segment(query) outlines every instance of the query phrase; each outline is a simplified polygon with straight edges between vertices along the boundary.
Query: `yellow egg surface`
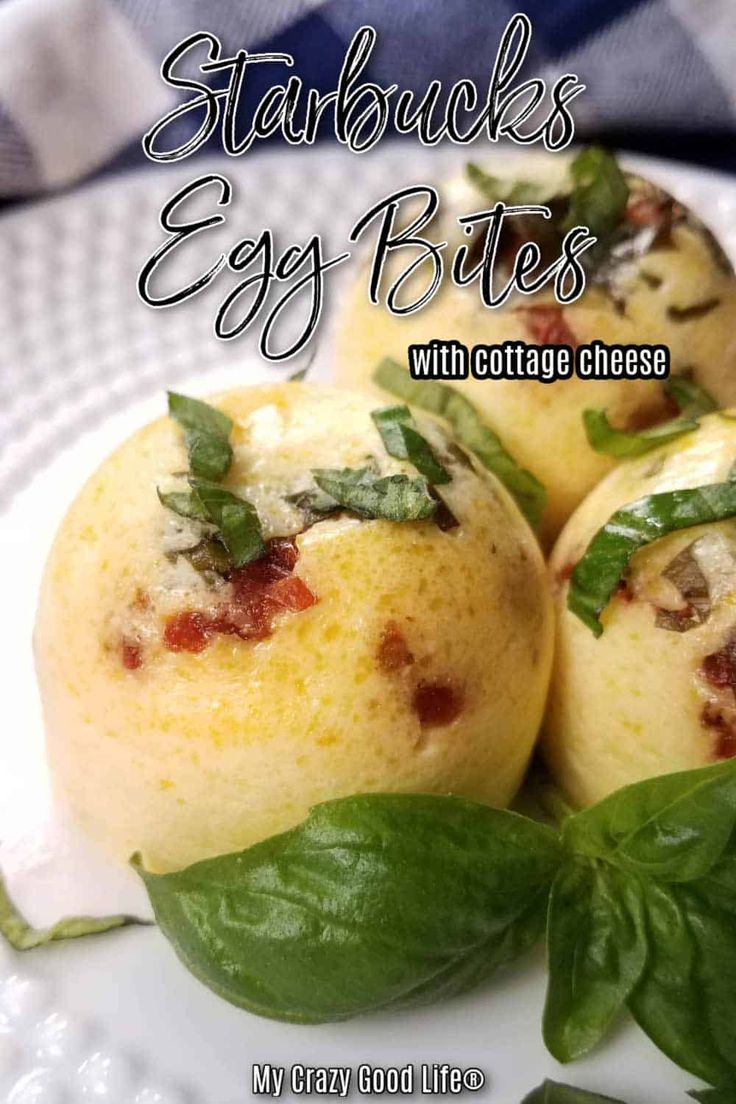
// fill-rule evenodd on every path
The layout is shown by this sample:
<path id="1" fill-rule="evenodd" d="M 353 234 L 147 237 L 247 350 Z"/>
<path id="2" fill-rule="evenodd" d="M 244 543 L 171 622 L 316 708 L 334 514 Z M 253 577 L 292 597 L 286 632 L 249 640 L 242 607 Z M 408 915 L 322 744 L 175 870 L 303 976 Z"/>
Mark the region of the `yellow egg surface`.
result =
<path id="1" fill-rule="evenodd" d="M 699 767 L 736 754 L 736 519 L 700 526 L 670 534 L 638 551 L 631 560 L 629 573 L 600 618 L 605 629 L 598 639 L 566 606 L 570 572 L 596 532 L 619 507 L 648 495 L 727 480 L 736 455 L 736 412 L 709 414 L 699 429 L 662 448 L 622 464 L 596 487 L 569 520 L 553 551 L 549 566 L 557 612 L 556 654 L 542 749 L 559 784 L 577 806 L 595 802 L 623 785 L 654 775 Z"/>
<path id="2" fill-rule="evenodd" d="M 37 666 L 46 719 L 48 755 L 57 786 L 90 834 L 122 861 L 138 850 L 151 870 L 172 870 L 202 858 L 242 848 L 299 822 L 315 802 L 363 791 L 453 792 L 501 806 L 509 802 L 519 785 L 541 722 L 551 663 L 552 613 L 542 560 L 532 534 L 503 487 L 454 449 L 431 418 L 416 421 L 453 477 L 441 492 L 460 525 L 444 532 L 434 521 L 394 522 L 337 514 L 306 527 L 303 513 L 285 497 L 313 486 L 310 468 L 377 465 L 380 474 L 418 474 L 409 463 L 390 458 L 370 417 L 375 401 L 340 391 L 292 383 L 227 392 L 209 400 L 233 419 L 234 460 L 225 485 L 257 506 L 266 538 L 292 538 L 296 561 L 290 578 L 313 597 L 310 607 L 278 612 L 261 640 L 212 631 L 198 651 L 172 647 L 169 633 L 183 615 L 210 620 L 231 603 L 235 579 L 198 573 L 187 556 L 202 532 L 160 504 L 156 488 L 171 489 L 188 463 L 181 429 L 167 416 L 138 431 L 101 465 L 71 506 L 51 551 L 42 587 L 35 636 Z"/>
<path id="3" fill-rule="evenodd" d="M 597 339 L 608 344 L 667 344 L 673 373 L 687 372 L 723 406 L 736 402 L 736 278 L 709 232 L 672 198 L 642 179 L 630 176 L 630 211 L 642 224 L 635 237 L 638 252 L 616 259 L 603 283 L 590 283 L 580 299 L 562 308 L 546 290 L 532 297 L 512 296 L 501 308 L 489 309 L 481 303 L 477 283 L 459 289 L 448 280 L 427 306 L 412 315 L 394 316 L 383 306 L 369 303 L 366 272 L 358 280 L 346 302 L 337 333 L 336 369 L 338 382 L 353 388 L 370 386 L 371 373 L 386 355 L 406 364 L 408 345 L 455 339 L 468 347 L 522 340 L 529 344 L 560 343 L 585 344 Z M 604 408 L 614 426 L 636 430 L 674 416 L 658 380 L 571 379 L 545 383 L 536 380 L 470 379 L 445 381 L 465 391 L 516 461 L 544 483 L 549 498 L 539 535 L 548 546 L 582 498 L 614 466 L 614 460 L 591 449 L 580 417 L 586 408 Z M 478 198 L 467 181 L 452 180 L 445 185 L 453 209 L 459 214 L 479 209 Z M 542 158 L 540 170 L 535 159 L 529 162 L 537 174 L 561 170 Z M 442 226 L 451 248 L 459 243 L 457 227 Z M 651 208 L 662 225 L 648 227 L 643 220 Z M 493 286 L 501 287 L 509 277 L 500 273 Z M 410 258 L 400 256 L 396 263 L 406 264 Z"/>

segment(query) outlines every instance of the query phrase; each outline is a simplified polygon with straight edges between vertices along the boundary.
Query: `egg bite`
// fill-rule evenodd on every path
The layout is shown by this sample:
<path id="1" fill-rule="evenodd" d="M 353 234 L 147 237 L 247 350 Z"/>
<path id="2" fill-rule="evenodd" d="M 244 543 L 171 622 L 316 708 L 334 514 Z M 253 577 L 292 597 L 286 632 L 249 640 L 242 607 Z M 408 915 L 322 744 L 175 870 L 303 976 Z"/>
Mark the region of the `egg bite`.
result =
<path id="1" fill-rule="evenodd" d="M 628 571 L 600 618 L 604 630 L 598 638 L 567 606 L 571 572 L 595 534 L 620 507 L 649 495 L 729 480 L 736 455 L 736 413 L 711 413 L 697 430 L 641 458 L 623 463 L 594 489 L 567 523 L 551 555 L 550 572 L 557 613 L 556 653 L 542 748 L 557 782 L 577 807 L 592 804 L 623 785 L 656 775 L 704 766 L 736 755 L 736 518 L 674 532 L 635 552 Z"/>
<path id="2" fill-rule="evenodd" d="M 736 402 L 736 282 L 732 266 L 710 231 L 676 199 L 644 178 L 628 173 L 622 175 L 628 195 L 620 222 L 598 250 L 583 295 L 569 306 L 561 306 L 546 289 L 533 296 L 512 296 L 501 308 L 488 309 L 481 303 L 477 283 L 457 288 L 448 278 L 428 305 L 412 315 L 396 316 L 369 302 L 365 272 L 350 292 L 338 325 L 336 361 L 337 381 L 349 387 L 370 387 L 374 367 L 387 355 L 406 365 L 408 345 L 453 340 L 468 346 L 520 341 L 532 344 L 566 344 L 573 347 L 596 340 L 609 344 L 666 344 L 669 348 L 673 374 L 686 373 L 722 407 Z M 447 380 L 470 398 L 520 466 L 535 475 L 547 488 L 547 503 L 539 534 L 547 547 L 583 497 L 613 466 L 616 460 L 591 448 L 580 416 L 586 408 L 604 408 L 615 427 L 634 431 L 666 421 L 678 412 L 658 380 L 573 378 L 555 381 L 488 379 Z M 542 253 L 557 255 L 570 184 L 566 159 L 543 156 L 522 161 L 519 173 L 534 202 L 548 203 L 553 215 L 552 224 L 529 223 L 501 238 L 496 288 L 505 283 L 504 254 L 512 258 L 518 245 L 539 233 Z M 448 241 L 447 260 L 462 240 L 456 217 L 493 206 L 476 182 L 482 172 L 448 179 L 440 189 L 443 213 L 431 238 Z M 512 204 L 519 180 L 494 178 L 499 197 Z M 401 251 L 387 271 L 395 273 L 406 258 Z"/>
<path id="3" fill-rule="evenodd" d="M 450 478 L 439 491 L 431 490 L 437 513 L 420 520 L 397 521 L 362 516 L 348 509 L 319 514 L 313 470 L 352 470 L 417 479 L 413 463 L 389 455 L 371 416 L 377 404 L 368 397 L 296 383 L 229 391 L 209 401 L 231 420 L 232 461 L 221 486 L 249 502 L 259 517 L 264 545 L 258 557 L 235 569 L 211 524 L 165 506 L 187 490 L 185 433 L 167 416 L 138 431 L 104 462 L 74 501 L 55 539 L 43 580 L 35 634 L 37 668 L 46 721 L 48 755 L 56 787 L 87 831 L 122 861 L 139 850 L 148 869 L 164 871 L 246 846 L 298 823 L 314 803 L 361 791 L 453 792 L 502 807 L 511 800 L 522 778 L 542 717 L 551 663 L 552 613 L 541 556 L 532 533 L 503 487 L 455 446 L 432 418 L 419 418 L 414 425 Z"/>

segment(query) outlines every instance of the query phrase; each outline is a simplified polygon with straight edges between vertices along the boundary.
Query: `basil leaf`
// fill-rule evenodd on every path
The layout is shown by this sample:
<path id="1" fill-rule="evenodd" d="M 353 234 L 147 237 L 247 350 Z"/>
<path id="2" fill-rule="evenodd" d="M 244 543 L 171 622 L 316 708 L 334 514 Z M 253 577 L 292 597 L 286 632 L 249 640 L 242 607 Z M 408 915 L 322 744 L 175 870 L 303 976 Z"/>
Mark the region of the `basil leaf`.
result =
<path id="1" fill-rule="evenodd" d="M 217 581 L 217 577 L 226 577 L 230 574 L 233 564 L 227 551 L 219 541 L 211 539 L 203 539 L 197 545 L 173 554 L 174 559 L 178 556 L 184 557 L 196 571 L 207 579 Z"/>
<path id="2" fill-rule="evenodd" d="M 173 392 L 167 392 L 168 398 L 168 413 L 175 420 L 186 430 L 194 430 L 201 433 L 208 433 L 222 437 L 228 438 L 233 426 L 232 420 L 221 411 L 202 401 Z"/>
<path id="3" fill-rule="evenodd" d="M 190 479 L 192 489 L 204 508 L 210 521 L 217 526 L 223 543 L 229 554 L 235 567 L 239 567 L 260 557 L 265 553 L 266 549 L 257 512 L 251 503 L 216 484 L 201 479 Z"/>
<path id="4" fill-rule="evenodd" d="M 732 846 L 730 856 L 717 864 L 709 875 L 699 881 L 667 885 L 651 880 L 644 885 L 650 943 L 648 962 L 641 981 L 629 999 L 629 1006 L 636 1020 L 658 1048 L 686 1071 L 714 1085 L 736 1085 L 736 1020 L 733 1013 L 736 984 L 736 859 Z"/>
<path id="5" fill-rule="evenodd" d="M 197 495 L 192 492 L 175 492 L 165 493 L 157 489 L 158 498 L 162 505 L 180 516 L 191 519 L 209 521 L 209 516 Z"/>
<path id="6" fill-rule="evenodd" d="M 569 1062 L 587 1053 L 600 1041 L 621 1009 L 641 976 L 646 961 L 647 947 L 643 907 L 638 883 L 612 866 L 589 860 L 579 859 L 564 866 L 554 882 L 550 899 L 548 926 L 549 981 L 544 1016 L 544 1039 L 549 1050 L 558 1061 Z"/>
<path id="7" fill-rule="evenodd" d="M 695 418 L 686 415 L 640 431 L 632 432 L 614 428 L 609 421 L 604 409 L 586 409 L 583 413 L 583 420 L 588 442 L 594 451 L 620 459 L 636 457 L 646 453 L 697 429 L 700 425 Z"/>
<path id="8" fill-rule="evenodd" d="M 410 460 L 420 473 L 433 485 L 441 485 L 452 481 L 449 473 L 433 454 L 431 447 L 424 437 L 419 433 L 407 406 L 395 406 L 372 411 L 372 418 L 381 436 L 387 452 L 397 459 Z"/>
<path id="9" fill-rule="evenodd" d="M 547 1080 L 524 1099 L 521 1104 L 624 1104 L 619 1100 L 567 1085 Z"/>
<path id="10" fill-rule="evenodd" d="M 666 395 L 674 401 L 682 412 L 694 418 L 711 412 L 719 408 L 716 400 L 703 388 L 696 383 L 687 375 L 669 376 L 663 384 Z"/>
<path id="11" fill-rule="evenodd" d="M 412 479 L 402 474 L 380 477 L 368 468 L 358 469 L 314 469 L 312 473 L 319 488 L 340 506 L 366 518 L 399 521 L 423 520 L 432 516 L 437 508 L 437 501 L 431 497 L 426 481 L 421 478 Z"/>
<path id="12" fill-rule="evenodd" d="M 734 1086 L 691 1091 L 687 1094 L 702 1104 L 736 1104 L 736 1084 Z"/>
<path id="13" fill-rule="evenodd" d="M 14 905 L 8 893 L 2 877 L 0 877 L 0 933 L 15 951 L 24 951 L 55 942 L 104 932 L 132 924 L 144 924 L 149 923 L 130 916 L 120 915 L 101 917 L 67 917 L 46 928 L 39 929 L 33 927 L 27 922 Z"/>
<path id="14" fill-rule="evenodd" d="M 570 817 L 562 826 L 562 841 L 568 852 L 586 863 L 577 881 L 567 865 L 555 880 L 549 917 L 550 975 L 550 1006 L 556 1018 L 545 1029 L 562 1055 L 582 1053 L 581 1047 L 564 1044 L 587 1044 L 602 1032 L 617 997 L 625 999 L 635 1018 L 658 1047 L 683 1068 L 716 1086 L 736 1083 L 736 1017 L 732 1014 L 736 981 L 736 761 L 657 778 L 623 788 L 593 808 Z M 600 878 L 606 879 L 605 908 L 601 909 Z M 566 891 L 555 908 L 559 885 Z"/>
<path id="15" fill-rule="evenodd" d="M 190 468 L 193 474 L 200 478 L 213 481 L 221 479 L 228 471 L 232 461 L 232 450 L 229 443 L 232 421 L 227 415 L 203 402 L 172 392 L 168 392 L 168 413 L 184 428 Z"/>
<path id="16" fill-rule="evenodd" d="M 239 853 L 208 860 L 171 874 L 155 875 L 136 866 L 146 886 L 160 927 L 187 968 L 227 1001 L 262 1015 L 295 1022 L 319 1022 L 342 1019 L 374 1009 L 423 1003 L 469 989 L 533 945 L 542 933 L 548 888 L 561 859 L 558 839 L 552 830 L 516 815 L 454 797 L 431 795 L 358 795 L 318 805 L 301 825 Z"/>
<path id="17" fill-rule="evenodd" d="M 736 483 L 726 482 L 661 493 L 647 496 L 617 510 L 593 538 L 572 573 L 567 600 L 568 609 L 577 616 L 599 637 L 603 631 L 599 617 L 624 574 L 632 557 L 639 549 L 672 532 L 707 523 L 721 521 L 736 515 Z"/>
<path id="18" fill-rule="evenodd" d="M 563 841 L 577 853 L 611 862 L 641 878 L 655 878 L 662 883 L 691 881 L 707 874 L 723 854 L 736 827 L 736 762 L 728 761 L 698 769 L 660 776 L 624 787 L 594 806 L 569 818 L 562 827 Z"/>
<path id="19" fill-rule="evenodd" d="M 304 368 L 293 373 L 288 377 L 287 382 L 300 382 L 304 381 L 307 375 L 310 365 Z"/>
<path id="20" fill-rule="evenodd" d="M 585 226 L 598 241 L 584 256 L 583 263 L 587 265 L 599 263 L 608 251 L 615 232 L 624 218 L 629 195 L 629 187 L 615 157 L 599 147 L 588 147 L 580 152 L 571 163 L 570 171 L 574 184 L 563 228 L 566 232 L 578 226 Z"/>
<path id="21" fill-rule="evenodd" d="M 538 183 L 527 181 L 514 181 L 504 180 L 488 173 L 475 163 L 469 161 L 465 167 L 468 180 L 482 196 L 487 201 L 492 204 L 501 201 L 511 206 L 541 204 L 552 194 L 549 188 Z"/>
<path id="22" fill-rule="evenodd" d="M 686 632 L 707 621 L 710 616 L 712 607 L 708 581 L 694 552 L 701 542 L 696 540 L 679 552 L 667 565 L 660 574 L 677 588 L 685 606 L 678 609 L 669 609 L 662 607 L 656 608 L 655 625 L 669 631 Z"/>
<path id="23" fill-rule="evenodd" d="M 484 466 L 494 474 L 507 489 L 532 527 L 538 527 L 545 506 L 546 494 L 544 487 L 531 473 L 521 468 L 504 448 L 500 439 L 491 428 L 482 421 L 475 407 L 458 390 L 434 380 L 413 380 L 406 368 L 387 357 L 378 366 L 373 375 L 374 383 L 408 403 L 445 419 L 450 424 L 459 443 L 476 456 Z"/>

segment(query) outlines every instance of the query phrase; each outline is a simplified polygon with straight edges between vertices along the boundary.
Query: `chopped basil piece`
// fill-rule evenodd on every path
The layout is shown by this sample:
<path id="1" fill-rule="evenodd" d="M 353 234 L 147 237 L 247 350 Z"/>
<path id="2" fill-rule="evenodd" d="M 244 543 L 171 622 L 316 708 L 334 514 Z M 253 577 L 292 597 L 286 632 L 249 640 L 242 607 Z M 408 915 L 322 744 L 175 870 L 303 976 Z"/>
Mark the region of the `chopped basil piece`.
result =
<path id="1" fill-rule="evenodd" d="M 296 371 L 288 377 L 287 382 L 302 382 L 306 377 L 307 373 L 309 369 L 309 365 L 301 370 Z"/>
<path id="2" fill-rule="evenodd" d="M 629 195 L 629 187 L 615 157 L 610 153 L 597 147 L 587 147 L 573 159 L 570 170 L 574 185 L 570 198 L 568 212 L 563 224 L 563 229 L 568 231 L 577 226 L 586 226 L 598 242 L 584 254 L 583 263 L 589 265 L 599 263 L 608 251 L 616 230 L 624 218 Z"/>
<path id="3" fill-rule="evenodd" d="M 180 516 L 191 519 L 209 521 L 209 516 L 197 495 L 192 492 L 176 492 L 164 493 L 157 489 L 158 496 L 161 504 Z"/>
<path id="4" fill-rule="evenodd" d="M 496 476 L 514 498 L 525 517 L 534 528 L 538 525 L 544 509 L 546 494 L 544 487 L 531 473 L 521 468 L 504 448 L 500 439 L 494 431 L 482 421 L 475 407 L 458 390 L 434 380 L 413 380 L 406 368 L 387 357 L 378 366 L 373 375 L 374 382 L 383 389 L 399 397 L 409 404 L 419 407 L 447 420 L 453 429 L 460 444 L 476 455 L 482 464 Z"/>
<path id="5" fill-rule="evenodd" d="M 168 407 L 170 416 L 184 428 L 191 472 L 199 478 L 214 481 L 221 479 L 228 471 L 232 461 L 232 450 L 229 443 L 232 421 L 227 415 L 203 402 L 172 392 L 168 392 Z"/>
<path id="6" fill-rule="evenodd" d="M 437 509 L 437 504 L 430 494 L 426 481 L 422 478 L 413 479 L 401 474 L 379 477 L 369 468 L 356 469 L 314 469 L 312 473 L 319 488 L 334 500 L 339 506 L 366 518 L 399 521 L 421 520 L 431 517 Z"/>
<path id="7" fill-rule="evenodd" d="M 697 429 L 700 423 L 694 418 L 686 415 L 646 429 L 635 432 L 617 429 L 611 425 L 605 411 L 601 409 L 588 409 L 583 412 L 583 420 L 588 442 L 595 451 L 619 459 L 637 457 Z"/>
<path id="8" fill-rule="evenodd" d="M 667 306 L 667 315 L 672 321 L 679 322 L 688 321 L 701 318 L 712 312 L 720 303 L 720 298 L 714 297 L 685 307 L 671 306 Z"/>
<path id="9" fill-rule="evenodd" d="M 316 490 L 306 490 L 286 496 L 286 501 L 295 506 L 305 514 L 308 525 L 323 517 L 341 510 L 340 504 L 324 492 L 318 489 Z"/>
<path id="10" fill-rule="evenodd" d="M 118 915 L 103 917 L 67 917 L 46 928 L 35 928 L 27 922 L 12 902 L 1 876 L 0 878 L 0 933 L 14 950 L 21 951 L 29 950 L 52 942 L 61 941 L 104 932 L 133 924 L 145 924 L 148 922 L 130 916 Z"/>
<path id="11" fill-rule="evenodd" d="M 233 564 L 228 553 L 223 545 L 217 540 L 205 538 L 192 548 L 186 549 L 176 554 L 186 559 L 197 572 L 207 577 L 212 576 L 225 577 L 229 575 L 232 570 Z"/>
<path id="12" fill-rule="evenodd" d="M 736 516 L 736 482 L 726 482 L 656 494 L 642 498 L 617 510 L 603 527 L 595 534 L 582 558 L 573 570 L 567 601 L 568 608 L 599 637 L 603 631 L 599 617 L 626 571 L 632 557 L 640 548 L 672 532 Z"/>
<path id="13" fill-rule="evenodd" d="M 251 503 L 216 484 L 203 480 L 190 478 L 193 491 L 201 502 L 209 518 L 218 529 L 223 543 L 231 557 L 234 567 L 239 567 L 256 559 L 263 555 L 266 549 L 257 512 Z"/>
<path id="14" fill-rule="evenodd" d="M 715 411 L 718 407 L 716 400 L 703 388 L 694 381 L 688 373 L 669 377 L 664 382 L 665 394 L 675 402 L 683 414 L 694 418 Z"/>
<path id="15" fill-rule="evenodd" d="M 694 551 L 700 542 L 694 541 L 673 558 L 661 574 L 676 587 L 686 604 L 684 608 L 672 610 L 658 607 L 655 622 L 656 626 L 670 631 L 685 632 L 705 622 L 711 614 L 711 604 L 709 586 Z"/>
<path id="16" fill-rule="evenodd" d="M 445 484 L 451 481 L 451 476 L 434 455 L 431 447 L 427 441 L 419 432 L 407 406 L 393 406 L 372 412 L 372 418 L 378 429 L 388 454 L 398 459 L 408 459 L 420 473 L 433 485 Z"/>

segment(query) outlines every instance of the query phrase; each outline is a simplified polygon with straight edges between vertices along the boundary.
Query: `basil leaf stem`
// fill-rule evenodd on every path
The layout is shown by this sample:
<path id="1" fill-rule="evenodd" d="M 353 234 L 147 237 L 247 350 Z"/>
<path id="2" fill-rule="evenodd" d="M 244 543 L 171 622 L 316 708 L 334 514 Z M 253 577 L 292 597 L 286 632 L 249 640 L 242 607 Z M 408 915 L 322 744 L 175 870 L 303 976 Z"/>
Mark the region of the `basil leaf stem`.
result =
<path id="1" fill-rule="evenodd" d="M 422 520 L 431 517 L 437 509 L 437 502 L 431 495 L 426 481 L 422 478 L 411 478 L 402 474 L 380 477 L 369 468 L 349 469 L 314 469 L 312 473 L 319 488 L 339 506 L 366 518 L 399 521 Z"/>
<path id="2" fill-rule="evenodd" d="M 85 916 L 67 917 L 46 928 L 35 928 L 27 922 L 12 902 L 2 878 L 0 876 L 0 933 L 15 951 L 25 951 L 51 943 L 100 933 L 134 924 L 147 924 L 148 922 L 131 916 L 119 915 L 95 918 Z"/>
<path id="3" fill-rule="evenodd" d="M 637 432 L 633 432 L 614 428 L 610 423 L 604 409 L 586 409 L 583 413 L 584 426 L 589 445 L 597 452 L 620 459 L 637 457 L 697 429 L 699 424 L 695 417 L 685 415 Z"/>
<path id="4" fill-rule="evenodd" d="M 450 424 L 459 443 L 478 458 L 482 465 L 492 472 L 509 491 L 527 520 L 534 528 L 538 527 L 545 506 L 546 494 L 544 487 L 531 473 L 521 468 L 504 448 L 498 435 L 482 421 L 475 407 L 460 391 L 434 380 L 414 380 L 404 366 L 387 357 L 376 368 L 372 378 L 378 386 L 409 403 L 444 419 Z"/>
<path id="5" fill-rule="evenodd" d="M 624 574 L 633 555 L 641 548 L 672 532 L 703 524 L 721 521 L 736 515 L 736 483 L 726 482 L 660 493 L 645 497 L 619 509 L 595 535 L 572 573 L 567 600 L 568 609 L 577 616 L 599 637 L 603 631 L 600 616 Z"/>
<path id="6" fill-rule="evenodd" d="M 187 968 L 224 999 L 262 1015 L 294 1022 L 319 1022 L 342 1019 L 373 1009 L 414 1005 L 467 990 L 535 945 L 543 932 L 548 890 L 562 857 L 555 831 L 512 813 L 447 795 L 357 795 L 316 806 L 300 826 L 238 853 L 207 860 L 171 874 L 152 874 L 133 861 L 147 888 L 158 923 Z"/>
<path id="7" fill-rule="evenodd" d="M 451 481 L 451 477 L 447 470 L 436 458 L 428 442 L 419 432 L 407 406 L 403 405 L 384 408 L 372 412 L 372 418 L 381 435 L 385 448 L 390 455 L 398 459 L 408 459 L 420 473 L 433 485 L 442 485 Z"/>
<path id="8" fill-rule="evenodd" d="M 189 457 L 189 465 L 192 473 L 199 478 L 216 481 L 224 477 L 232 463 L 232 450 L 228 440 L 232 427 L 232 421 L 227 415 L 203 402 L 174 392 L 168 392 L 168 407 L 170 416 L 180 424 L 185 431 L 185 439 Z"/>
<path id="9" fill-rule="evenodd" d="M 194 494 L 201 504 L 211 522 L 218 528 L 222 541 L 236 568 L 261 557 L 266 550 L 259 519 L 255 508 L 251 503 L 216 484 L 200 479 L 190 478 L 190 483 Z"/>

